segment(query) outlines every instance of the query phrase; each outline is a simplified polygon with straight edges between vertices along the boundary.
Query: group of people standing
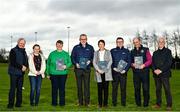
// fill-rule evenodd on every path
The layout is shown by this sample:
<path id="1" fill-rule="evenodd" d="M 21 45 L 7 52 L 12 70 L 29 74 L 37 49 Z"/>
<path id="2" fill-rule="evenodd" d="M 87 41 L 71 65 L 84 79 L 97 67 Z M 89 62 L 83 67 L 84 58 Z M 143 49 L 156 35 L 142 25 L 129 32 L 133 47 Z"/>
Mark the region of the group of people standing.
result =
<path id="1" fill-rule="evenodd" d="M 95 80 L 97 81 L 98 95 L 98 104 L 99 108 L 108 106 L 109 82 L 112 82 L 112 105 L 117 107 L 117 102 L 118 88 L 120 84 L 121 102 L 121 106 L 126 106 L 126 98 L 127 76 L 129 68 L 132 68 L 133 73 L 133 77 L 135 100 L 137 106 L 149 107 L 150 91 L 150 68 L 152 68 L 156 89 L 156 104 L 152 107 L 157 108 L 161 107 L 162 100 L 161 96 L 162 92 L 162 85 L 164 88 L 166 97 L 167 105 L 167 110 L 172 110 L 172 97 L 171 95 L 169 78 L 171 77 L 171 72 L 172 56 L 171 51 L 167 48 L 165 48 L 165 40 L 162 36 L 158 40 L 158 50 L 155 51 L 152 57 L 148 48 L 142 46 L 140 38 L 136 37 L 133 40 L 134 45 L 134 49 L 130 51 L 124 47 L 124 40 L 121 36 L 116 39 L 116 47 L 110 50 L 106 49 L 104 40 L 99 40 L 98 45 L 99 49 L 95 52 L 93 46 L 87 43 L 87 34 L 81 34 L 79 38 L 80 43 L 73 48 L 71 56 L 67 52 L 63 50 L 63 41 L 59 40 L 56 43 L 56 50 L 50 53 L 46 63 L 44 57 L 41 52 L 40 46 L 36 43 L 33 47 L 33 52 L 28 57 L 25 50 L 25 44 L 26 42 L 24 38 L 20 38 L 17 42 L 17 46 L 10 51 L 9 60 L 9 64 L 8 73 L 10 77 L 10 84 L 8 108 L 13 108 L 15 100 L 15 91 L 16 93 L 16 107 L 21 107 L 22 101 L 22 92 L 23 80 L 25 72 L 28 67 L 29 71 L 28 74 L 31 88 L 30 93 L 30 106 L 37 106 L 39 102 L 40 93 L 42 78 L 46 77 L 45 76 L 51 80 L 52 100 L 52 106 L 58 106 L 56 105 L 65 106 L 65 85 L 69 68 L 74 64 L 74 69 L 77 85 L 77 89 L 78 105 L 80 106 L 84 105 L 88 107 L 90 104 L 90 81 L 91 67 L 93 64 L 95 71 Z M 141 97 L 141 87 L 143 91 L 143 102 L 142 104 Z"/>

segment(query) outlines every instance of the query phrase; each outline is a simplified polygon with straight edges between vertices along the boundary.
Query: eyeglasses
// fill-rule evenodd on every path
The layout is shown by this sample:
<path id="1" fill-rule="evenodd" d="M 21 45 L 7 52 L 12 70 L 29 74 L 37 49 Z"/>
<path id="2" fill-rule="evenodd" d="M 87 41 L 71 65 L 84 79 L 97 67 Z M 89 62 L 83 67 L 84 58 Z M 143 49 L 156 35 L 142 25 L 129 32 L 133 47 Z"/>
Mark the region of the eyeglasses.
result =
<path id="1" fill-rule="evenodd" d="M 88 40 L 86 39 L 79 39 L 82 40 Z"/>
<path id="2" fill-rule="evenodd" d="M 116 41 L 116 43 L 123 43 L 123 41 Z"/>

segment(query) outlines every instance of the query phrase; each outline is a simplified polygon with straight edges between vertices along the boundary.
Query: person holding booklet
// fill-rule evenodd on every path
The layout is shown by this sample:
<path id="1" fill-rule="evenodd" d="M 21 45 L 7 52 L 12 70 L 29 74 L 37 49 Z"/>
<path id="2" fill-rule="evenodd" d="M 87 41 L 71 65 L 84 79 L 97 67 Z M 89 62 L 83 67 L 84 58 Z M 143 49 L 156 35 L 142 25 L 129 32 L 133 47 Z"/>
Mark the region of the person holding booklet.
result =
<path id="1" fill-rule="evenodd" d="M 127 73 L 130 67 L 131 63 L 131 57 L 130 53 L 128 49 L 124 48 L 124 39 L 122 37 L 118 37 L 116 40 L 116 48 L 114 48 L 111 50 L 112 60 L 113 60 L 112 67 L 113 68 L 112 73 L 113 80 L 112 85 L 112 102 L 113 106 L 116 106 L 117 104 L 117 100 L 118 86 L 120 82 L 121 98 L 121 104 L 122 106 L 126 106 L 126 91 L 127 77 Z"/>
<path id="2" fill-rule="evenodd" d="M 109 50 L 105 49 L 105 41 L 103 40 L 99 40 L 98 43 L 99 50 L 97 50 L 94 54 L 93 63 L 95 70 L 95 78 L 97 82 L 98 90 L 98 99 L 99 107 L 101 108 L 102 106 L 107 107 L 108 103 L 108 93 L 109 81 L 112 81 L 112 74 L 111 70 L 112 60 L 111 54 Z"/>
<path id="3" fill-rule="evenodd" d="M 28 75 L 29 77 L 31 90 L 30 91 L 30 105 L 33 106 L 38 106 L 40 94 L 41 85 L 42 81 L 42 78 L 46 77 L 45 76 L 44 74 L 46 67 L 45 59 L 41 52 L 40 47 L 38 44 L 35 44 L 33 47 L 33 53 L 30 54 L 28 59 L 29 67 L 29 71 Z"/>
<path id="4" fill-rule="evenodd" d="M 150 86 L 149 73 L 150 72 L 149 68 L 152 62 L 152 58 L 150 52 L 148 48 L 142 46 L 140 38 L 136 37 L 133 40 L 134 45 L 134 49 L 131 52 L 131 54 L 132 64 L 131 64 L 133 72 L 133 78 L 135 93 L 135 99 L 136 105 L 140 107 L 141 105 L 141 84 L 143 89 L 143 93 L 144 99 L 143 106 L 146 107 L 149 105 L 150 94 L 149 93 Z"/>
<path id="5" fill-rule="evenodd" d="M 93 58 L 94 53 L 94 49 L 93 46 L 89 45 L 87 42 L 87 35 L 85 34 L 81 34 L 79 39 L 80 43 L 73 48 L 71 56 L 73 64 L 74 64 L 75 68 L 75 70 L 74 68 L 77 84 L 78 101 L 79 104 L 77 105 L 82 106 L 84 102 L 85 104 L 85 106 L 89 106 L 90 100 L 90 79 L 91 65 Z M 84 90 L 84 92 L 82 91 Z M 84 86 L 84 89 L 83 88 Z"/>
<path id="6" fill-rule="evenodd" d="M 57 104 L 58 91 L 59 93 L 59 104 L 60 106 L 64 106 L 65 104 L 65 85 L 67 77 L 68 72 L 68 68 L 70 68 L 72 64 L 71 59 L 68 53 L 69 52 L 64 51 L 63 48 L 63 41 L 59 40 L 56 42 L 56 46 L 57 50 L 54 51 L 50 53 L 50 54 L 47 61 L 46 71 L 47 77 L 51 80 L 52 90 L 52 106 L 57 106 L 58 102 Z"/>

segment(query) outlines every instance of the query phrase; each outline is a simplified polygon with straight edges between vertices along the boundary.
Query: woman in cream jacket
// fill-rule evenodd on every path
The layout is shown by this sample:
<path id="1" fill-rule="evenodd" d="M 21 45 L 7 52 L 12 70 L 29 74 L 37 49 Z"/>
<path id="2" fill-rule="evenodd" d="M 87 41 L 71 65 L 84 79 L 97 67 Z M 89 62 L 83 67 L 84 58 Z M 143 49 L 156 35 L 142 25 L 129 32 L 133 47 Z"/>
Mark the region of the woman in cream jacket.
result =
<path id="1" fill-rule="evenodd" d="M 30 105 L 33 106 L 37 106 L 39 102 L 40 92 L 41 87 L 42 79 L 43 78 L 45 77 L 44 73 L 46 68 L 45 60 L 44 56 L 40 53 L 40 46 L 37 44 L 36 43 L 33 47 L 33 53 L 30 54 L 28 59 L 29 67 L 29 72 L 28 74 L 30 82 L 31 89 L 30 92 Z M 35 93 L 36 91 L 36 95 Z"/>
<path id="2" fill-rule="evenodd" d="M 98 97 L 99 107 L 103 107 L 102 106 L 106 107 L 108 104 L 108 91 L 109 81 L 111 81 L 113 80 L 112 77 L 111 67 L 112 63 L 112 59 L 111 54 L 109 50 L 105 49 L 105 41 L 103 40 L 99 40 L 98 43 L 99 50 L 94 53 L 93 63 L 95 70 L 95 78 L 97 82 L 98 88 Z"/>

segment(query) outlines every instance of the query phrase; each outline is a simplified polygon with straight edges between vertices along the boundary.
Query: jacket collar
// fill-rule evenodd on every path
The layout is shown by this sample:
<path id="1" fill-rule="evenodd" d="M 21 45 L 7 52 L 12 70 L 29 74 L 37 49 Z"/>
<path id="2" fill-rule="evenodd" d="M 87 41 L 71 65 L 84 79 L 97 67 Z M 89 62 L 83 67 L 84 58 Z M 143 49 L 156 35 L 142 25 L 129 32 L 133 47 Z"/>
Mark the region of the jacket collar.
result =
<path id="1" fill-rule="evenodd" d="M 162 49 L 158 48 L 159 51 L 163 51 L 165 48 L 164 46 Z"/>
<path id="2" fill-rule="evenodd" d="M 120 47 L 116 47 L 117 50 L 121 50 L 125 48 L 124 47 L 123 45 L 120 49 Z"/>
<path id="3" fill-rule="evenodd" d="M 80 43 L 79 42 L 79 46 L 83 47 L 84 46 Z M 88 46 L 88 43 L 86 43 L 85 48 Z"/>
<path id="4" fill-rule="evenodd" d="M 143 47 L 143 45 L 140 45 L 139 49 L 140 51 Z M 135 50 L 138 50 L 136 49 L 138 48 L 134 47 Z"/>
<path id="5" fill-rule="evenodd" d="M 19 48 L 19 46 L 17 44 L 15 48 L 21 51 L 25 51 L 25 48 Z"/>

